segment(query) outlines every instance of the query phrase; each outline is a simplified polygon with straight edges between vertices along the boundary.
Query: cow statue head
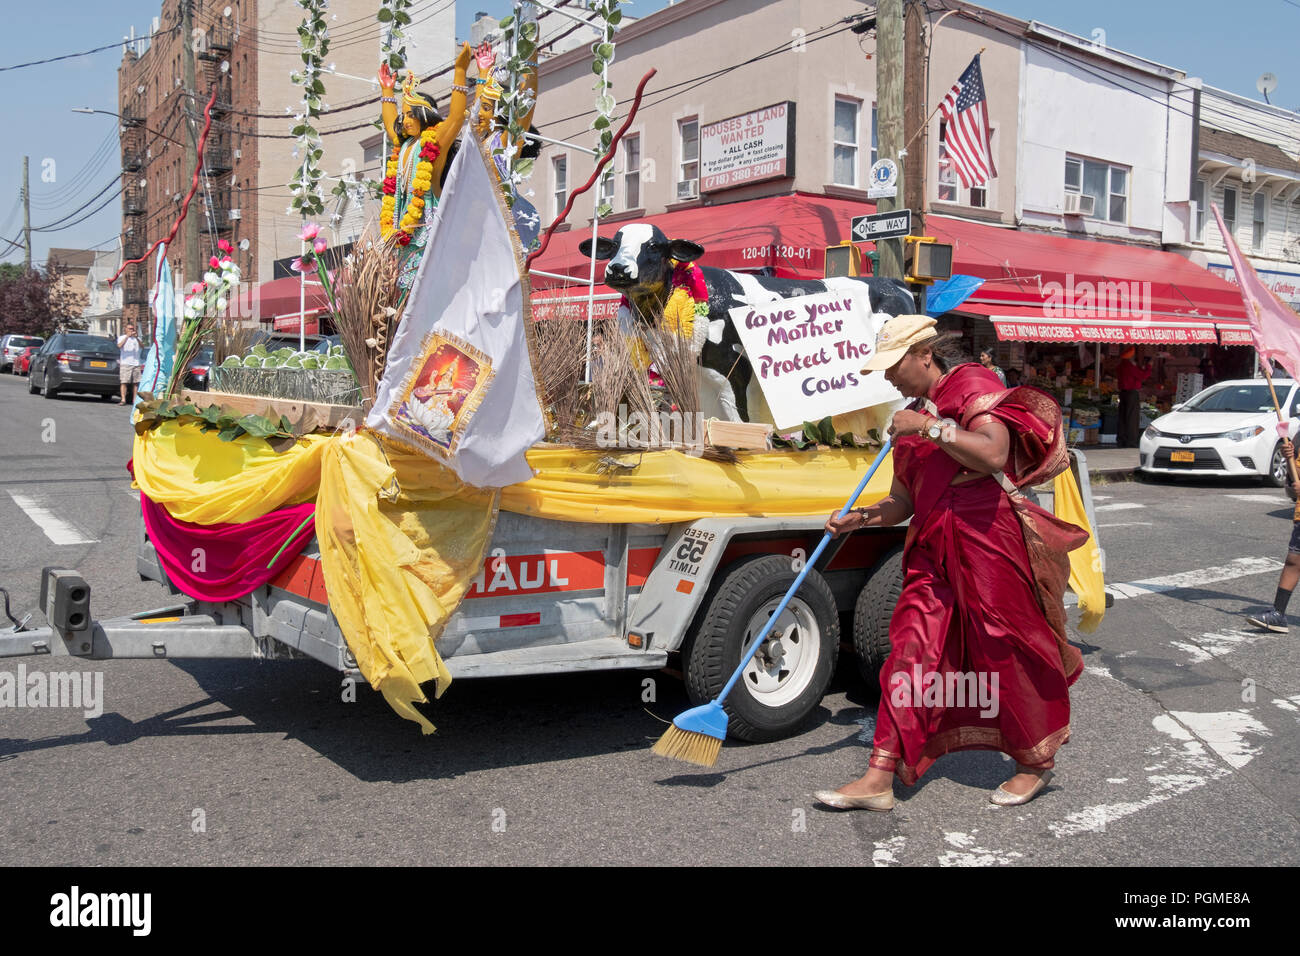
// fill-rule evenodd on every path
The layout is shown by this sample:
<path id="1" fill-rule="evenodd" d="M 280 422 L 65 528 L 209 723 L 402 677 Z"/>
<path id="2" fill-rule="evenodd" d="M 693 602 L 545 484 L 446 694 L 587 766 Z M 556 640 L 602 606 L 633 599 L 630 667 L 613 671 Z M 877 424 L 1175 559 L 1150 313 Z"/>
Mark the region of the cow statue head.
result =
<path id="1" fill-rule="evenodd" d="M 604 272 L 603 283 L 634 301 L 643 301 L 648 298 L 662 299 L 666 296 L 673 270 L 673 262 L 687 262 L 697 260 L 704 252 L 703 246 L 688 240 L 671 240 L 656 226 L 646 223 L 634 223 L 622 226 L 612 239 L 600 236 L 595 243 L 595 258 L 609 261 Z M 578 246 L 583 255 L 590 256 L 592 252 L 592 239 L 585 239 Z"/>

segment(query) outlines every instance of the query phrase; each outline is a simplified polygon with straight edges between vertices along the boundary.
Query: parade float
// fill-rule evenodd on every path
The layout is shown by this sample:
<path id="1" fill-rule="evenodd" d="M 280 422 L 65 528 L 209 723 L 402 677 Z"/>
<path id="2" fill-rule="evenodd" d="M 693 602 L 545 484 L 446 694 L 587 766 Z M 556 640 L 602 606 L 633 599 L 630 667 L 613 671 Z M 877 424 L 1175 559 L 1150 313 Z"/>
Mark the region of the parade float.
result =
<path id="1" fill-rule="evenodd" d="M 505 49 L 478 57 L 480 76 L 470 78 L 471 50 L 461 50 L 446 118 L 393 59 L 380 70 L 383 122 L 391 137 L 376 225 L 332 276 L 323 265 L 324 240 L 305 222 L 300 270 L 319 274 L 343 346 L 324 355 L 243 343 L 224 317 L 227 295 L 240 276 L 228 256 L 214 257 L 204 281 L 190 288 L 173 348 L 161 315 L 152 382 L 137 411 L 132 469 L 145 516 L 140 571 L 187 598 L 193 643 L 172 654 L 267 656 L 270 641 L 365 679 L 402 715 L 433 731 L 423 706 L 456 676 L 484 676 L 611 668 L 658 668 L 679 657 L 691 696 L 708 700 L 744 638 L 767 619 L 831 513 L 841 506 L 871 461 L 897 397 L 885 383 L 855 378 L 885 316 L 877 291 L 824 285 L 786 303 L 719 313 L 700 246 L 673 239 L 662 295 L 627 294 L 615 320 L 534 319 L 529 261 L 547 242 L 523 193 L 529 125 L 536 102 L 537 21 L 507 18 Z M 815 707 L 829 682 L 839 647 L 841 614 L 853 616 L 853 642 L 866 674 L 875 674 L 888 651 L 888 620 L 900 581 L 901 528 L 857 536 L 814 572 L 746 671 L 745 693 L 733 697 L 734 732 L 757 740 L 788 733 Z M 310 126 L 327 38 L 321 5 L 303 0 L 306 117 L 298 126 L 305 161 L 292 187 L 303 219 L 322 213 L 318 139 Z M 608 76 L 619 12 L 616 0 L 595 3 L 598 165 L 589 187 L 617 146 Z M 1101 615 L 1100 556 L 1095 541 L 1072 564 L 1072 582 L 1091 624 Z M 205 339 L 220 342 L 211 393 L 181 388 L 188 355 Z M 1066 471 L 1051 490 L 1059 513 L 1082 524 L 1089 499 L 1085 468 L 1080 484 Z M 800 378 L 801 336 L 816 333 L 840 366 Z M 760 335 L 789 349 L 749 368 L 749 396 L 732 372 Z M 117 656 L 129 656 L 138 628 L 102 629 Z M 893 477 L 886 461 L 858 503 L 886 495 Z M 641 80 L 625 130 L 649 75 Z"/>

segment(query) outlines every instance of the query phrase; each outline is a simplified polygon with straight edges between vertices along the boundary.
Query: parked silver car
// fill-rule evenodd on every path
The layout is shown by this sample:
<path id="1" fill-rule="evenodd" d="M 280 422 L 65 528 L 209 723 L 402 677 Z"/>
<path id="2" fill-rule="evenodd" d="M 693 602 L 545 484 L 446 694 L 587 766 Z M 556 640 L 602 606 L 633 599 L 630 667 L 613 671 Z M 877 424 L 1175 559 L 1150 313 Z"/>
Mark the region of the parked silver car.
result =
<path id="1" fill-rule="evenodd" d="M 11 371 L 18 374 L 13 361 L 28 347 L 40 347 L 45 341 L 42 337 L 38 336 L 15 334 L 7 334 L 0 338 L 0 372 Z"/>
<path id="2" fill-rule="evenodd" d="M 47 341 L 31 361 L 28 385 L 29 393 L 43 392 L 46 398 L 54 398 L 61 392 L 85 392 L 97 394 L 106 401 L 119 394 L 119 349 L 114 340 L 107 337 L 76 332 L 56 334 Z"/>

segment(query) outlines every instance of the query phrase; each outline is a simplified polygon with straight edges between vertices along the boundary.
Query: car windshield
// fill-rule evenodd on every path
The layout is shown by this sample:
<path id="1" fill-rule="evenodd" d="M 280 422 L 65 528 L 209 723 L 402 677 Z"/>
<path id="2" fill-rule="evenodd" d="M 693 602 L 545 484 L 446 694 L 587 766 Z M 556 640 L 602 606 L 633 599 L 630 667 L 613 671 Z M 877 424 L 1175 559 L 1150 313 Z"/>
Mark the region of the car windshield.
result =
<path id="1" fill-rule="evenodd" d="M 88 351 L 117 354 L 119 350 L 113 341 L 105 337 L 90 335 L 82 335 L 73 334 L 66 336 L 63 347 L 70 350 Z"/>
<path id="2" fill-rule="evenodd" d="M 1266 412 L 1273 409 L 1272 399 L 1267 385 L 1231 385 L 1205 391 L 1194 397 L 1183 406 L 1179 411 L 1216 412 L 1241 412 L 1245 413 Z"/>
<path id="3" fill-rule="evenodd" d="M 38 347 L 42 345 L 44 340 L 38 337 L 14 336 L 7 345 L 20 348 L 31 347 Z"/>

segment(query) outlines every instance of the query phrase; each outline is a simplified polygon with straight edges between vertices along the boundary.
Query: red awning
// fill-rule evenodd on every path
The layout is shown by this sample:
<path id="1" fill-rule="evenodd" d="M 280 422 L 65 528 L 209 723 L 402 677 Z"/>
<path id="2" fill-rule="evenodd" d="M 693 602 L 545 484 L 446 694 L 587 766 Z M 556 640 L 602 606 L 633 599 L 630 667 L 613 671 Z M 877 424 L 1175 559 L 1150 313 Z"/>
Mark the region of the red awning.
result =
<path id="1" fill-rule="evenodd" d="M 1001 228 L 931 215 L 926 220 L 926 233 L 954 245 L 954 272 L 982 277 L 986 282 L 957 311 L 991 318 L 1001 340 L 1175 344 L 1213 343 L 1220 340 L 1215 328 L 1245 326 L 1245 313 L 1239 292 L 1233 285 L 1177 254 L 1144 247 Z"/>
<path id="2" fill-rule="evenodd" d="M 825 248 L 848 238 L 852 218 L 876 211 L 874 204 L 799 193 L 733 203 L 696 207 L 639 219 L 657 225 L 669 238 L 694 240 L 705 248 L 700 265 L 743 271 L 772 267 L 778 275 L 796 278 L 820 278 L 824 273 Z M 534 269 L 570 276 L 586 282 L 590 261 L 577 250 L 580 242 L 591 237 L 591 224 L 575 224 L 573 229 L 553 235 L 546 253 L 533 262 Z M 611 238 L 623 223 L 615 222 L 600 225 L 600 234 Z M 543 286 L 560 280 L 537 279 L 534 285 Z M 598 266 L 597 279 L 603 267 Z"/>
<path id="3" fill-rule="evenodd" d="M 298 316 L 303 310 L 300 300 L 300 279 L 296 276 L 266 281 L 255 288 L 252 298 L 253 314 L 265 322 L 280 316 Z M 306 312 L 310 318 L 314 310 L 328 309 L 328 302 L 323 288 L 318 279 L 308 278 L 305 283 Z"/>

